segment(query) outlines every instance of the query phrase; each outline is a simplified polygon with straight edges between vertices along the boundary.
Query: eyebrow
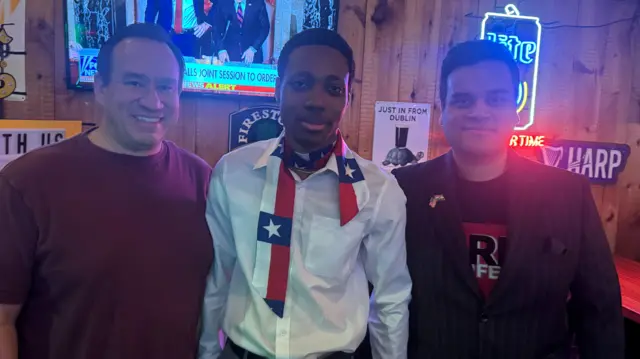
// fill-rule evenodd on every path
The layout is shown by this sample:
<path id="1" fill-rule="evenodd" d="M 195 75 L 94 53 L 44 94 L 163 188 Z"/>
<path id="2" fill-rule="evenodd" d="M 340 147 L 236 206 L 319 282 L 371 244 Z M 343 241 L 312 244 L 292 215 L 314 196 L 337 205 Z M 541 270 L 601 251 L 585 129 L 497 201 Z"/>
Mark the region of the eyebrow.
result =
<path id="1" fill-rule="evenodd" d="M 122 77 L 125 79 L 128 78 L 142 79 L 148 81 L 151 79 L 147 76 L 139 73 L 131 72 L 125 72 Z M 176 84 L 180 81 L 179 80 L 168 77 L 161 77 L 163 78 L 159 78 L 158 82 L 163 83 L 167 83 Z"/>

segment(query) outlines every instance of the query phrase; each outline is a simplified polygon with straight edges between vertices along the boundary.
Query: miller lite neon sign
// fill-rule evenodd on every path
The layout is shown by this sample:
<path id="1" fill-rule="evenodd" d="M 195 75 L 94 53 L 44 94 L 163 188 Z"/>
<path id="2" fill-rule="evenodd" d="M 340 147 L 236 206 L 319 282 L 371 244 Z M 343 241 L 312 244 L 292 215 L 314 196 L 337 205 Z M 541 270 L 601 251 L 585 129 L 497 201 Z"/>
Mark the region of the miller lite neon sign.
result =
<path id="1" fill-rule="evenodd" d="M 520 15 L 519 11 L 515 5 L 511 4 L 505 7 L 505 13 L 487 12 L 482 21 L 480 38 L 499 43 L 507 47 L 513 55 L 520 69 L 521 79 L 518 94 L 517 105 L 522 122 L 514 130 L 527 130 L 534 124 L 535 118 L 536 95 L 538 82 L 539 59 L 541 34 L 542 28 L 538 17 Z"/>

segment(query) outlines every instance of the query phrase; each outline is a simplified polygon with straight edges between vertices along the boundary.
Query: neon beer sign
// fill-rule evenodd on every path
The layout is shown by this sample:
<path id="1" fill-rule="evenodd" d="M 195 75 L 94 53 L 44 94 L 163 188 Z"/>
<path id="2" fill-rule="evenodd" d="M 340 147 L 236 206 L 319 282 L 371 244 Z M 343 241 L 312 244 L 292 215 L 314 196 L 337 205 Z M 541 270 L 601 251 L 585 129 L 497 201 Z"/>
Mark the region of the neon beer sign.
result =
<path id="1" fill-rule="evenodd" d="M 525 130 L 531 127 L 534 123 L 535 118 L 536 96 L 538 81 L 539 60 L 541 33 L 542 29 L 539 17 L 522 16 L 515 5 L 511 4 L 505 7 L 505 13 L 489 12 L 485 14 L 481 26 L 481 38 L 502 44 L 508 48 L 512 54 L 520 69 L 521 81 L 519 87 L 517 104 L 521 122 L 514 130 Z"/>

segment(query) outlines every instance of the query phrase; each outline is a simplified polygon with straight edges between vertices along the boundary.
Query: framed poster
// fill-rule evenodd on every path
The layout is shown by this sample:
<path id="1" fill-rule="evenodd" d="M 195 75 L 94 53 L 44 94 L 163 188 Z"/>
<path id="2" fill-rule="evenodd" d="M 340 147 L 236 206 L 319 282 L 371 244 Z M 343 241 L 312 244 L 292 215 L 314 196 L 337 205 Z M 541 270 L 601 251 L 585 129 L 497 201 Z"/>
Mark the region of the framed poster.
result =
<path id="1" fill-rule="evenodd" d="M 59 142 L 65 139 L 76 135 L 82 132 L 82 121 L 76 121 L 36 120 L 0 120 L 0 169 L 13 160 L 30 151 L 41 147 Z"/>
<path id="2" fill-rule="evenodd" d="M 394 102 L 379 102 L 375 106 L 375 115 L 372 159 L 375 164 L 389 171 L 396 168 L 418 163 L 426 160 L 425 154 L 428 148 L 430 127 L 431 105 L 425 104 Z"/>

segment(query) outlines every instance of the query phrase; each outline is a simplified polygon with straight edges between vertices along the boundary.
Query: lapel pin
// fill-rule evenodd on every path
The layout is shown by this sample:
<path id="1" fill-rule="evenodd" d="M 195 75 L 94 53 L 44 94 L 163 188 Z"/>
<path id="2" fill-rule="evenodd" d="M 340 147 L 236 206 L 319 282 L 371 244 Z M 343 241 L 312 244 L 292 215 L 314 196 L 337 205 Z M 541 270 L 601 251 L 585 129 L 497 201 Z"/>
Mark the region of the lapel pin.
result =
<path id="1" fill-rule="evenodd" d="M 430 200 L 429 205 L 431 208 L 435 208 L 435 207 L 439 201 L 445 201 L 445 197 L 441 194 L 437 194 L 437 195 L 432 196 Z"/>

